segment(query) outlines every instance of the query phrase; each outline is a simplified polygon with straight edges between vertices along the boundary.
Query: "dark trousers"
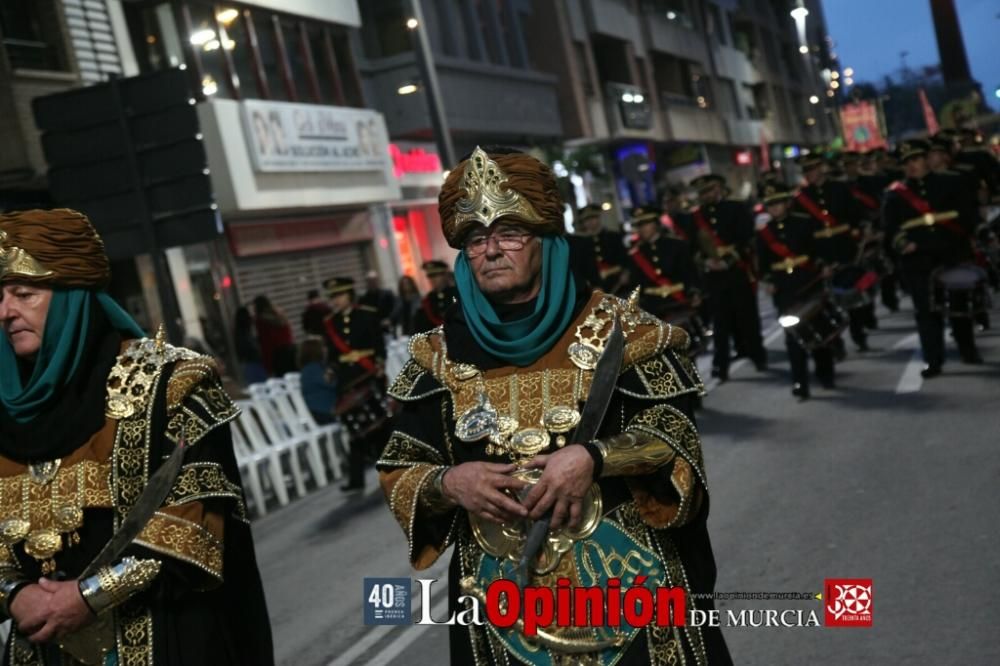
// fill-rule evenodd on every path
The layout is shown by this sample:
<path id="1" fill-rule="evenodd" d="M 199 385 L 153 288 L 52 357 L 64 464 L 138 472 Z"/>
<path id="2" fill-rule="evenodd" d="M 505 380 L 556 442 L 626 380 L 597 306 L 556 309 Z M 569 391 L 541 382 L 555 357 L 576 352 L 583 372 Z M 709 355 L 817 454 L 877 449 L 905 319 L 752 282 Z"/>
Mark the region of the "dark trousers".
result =
<path id="1" fill-rule="evenodd" d="M 929 271 L 908 271 L 903 275 L 914 304 L 915 316 L 924 362 L 932 366 L 939 366 L 944 363 L 945 353 L 944 330 L 944 318 L 942 314 L 931 310 L 931 276 Z M 972 320 L 968 318 L 951 318 L 950 323 L 958 347 L 963 356 L 975 352 L 975 345 Z"/>
<path id="2" fill-rule="evenodd" d="M 897 310 L 899 306 L 898 285 L 897 273 L 893 272 L 882 276 L 880 281 L 881 299 L 886 308 L 892 311 Z"/>
<path id="3" fill-rule="evenodd" d="M 765 357 L 760 329 L 760 320 L 756 292 L 744 272 L 738 268 L 729 270 L 710 273 L 705 277 L 712 305 L 714 352 L 713 366 L 723 375 L 727 375 L 730 361 L 730 344 L 734 335 L 739 335 L 746 347 L 745 353 L 752 358 L 759 359 Z"/>
<path id="4" fill-rule="evenodd" d="M 786 332 L 785 337 L 786 347 L 789 357 L 793 383 L 808 389 L 809 383 L 808 353 L 793 336 Z M 833 354 L 829 347 L 819 347 L 812 352 L 816 375 L 822 382 L 833 382 L 835 372 Z"/>
<path id="5" fill-rule="evenodd" d="M 865 346 L 867 339 L 866 326 L 872 318 L 868 310 L 868 306 L 863 306 L 858 308 L 853 309 L 848 312 L 849 318 L 849 330 L 852 341 L 860 347 Z"/>

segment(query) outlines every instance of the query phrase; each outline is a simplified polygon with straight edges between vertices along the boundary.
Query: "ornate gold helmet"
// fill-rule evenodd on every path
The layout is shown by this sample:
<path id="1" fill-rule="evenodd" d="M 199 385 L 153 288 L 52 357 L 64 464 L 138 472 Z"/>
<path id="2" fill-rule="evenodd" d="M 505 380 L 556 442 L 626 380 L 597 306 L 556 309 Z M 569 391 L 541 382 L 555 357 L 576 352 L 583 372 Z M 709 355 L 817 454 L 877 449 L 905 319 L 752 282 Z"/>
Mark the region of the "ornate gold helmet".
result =
<path id="1" fill-rule="evenodd" d="M 54 287 L 69 287 L 101 290 L 110 282 L 110 266 L 102 240 L 87 217 L 78 211 L 68 209 L 36 210 L 0 214 L 0 283 L 19 281 Z"/>
<path id="2" fill-rule="evenodd" d="M 555 178 L 549 167 L 530 155 L 520 152 L 496 151 L 488 153 L 478 146 L 470 156 L 451 171 L 439 194 L 439 208 L 443 234 L 451 247 L 460 249 L 465 236 L 476 224 L 488 227 L 502 218 L 511 219 L 539 234 L 564 234 L 563 204 L 557 188 Z"/>

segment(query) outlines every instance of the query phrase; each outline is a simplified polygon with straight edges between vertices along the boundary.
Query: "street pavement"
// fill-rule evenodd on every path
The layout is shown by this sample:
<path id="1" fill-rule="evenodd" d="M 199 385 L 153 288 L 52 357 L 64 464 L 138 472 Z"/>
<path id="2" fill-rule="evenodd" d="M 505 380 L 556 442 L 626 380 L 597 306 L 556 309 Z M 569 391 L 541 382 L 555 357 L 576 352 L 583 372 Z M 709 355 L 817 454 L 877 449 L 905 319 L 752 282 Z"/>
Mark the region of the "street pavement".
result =
<path id="1" fill-rule="evenodd" d="M 709 525 L 719 571 L 718 592 L 821 592 L 826 578 L 872 578 L 873 627 L 863 628 L 722 626 L 736 664 L 1000 664 L 996 622 L 1000 616 L 997 517 L 1000 513 L 1000 334 L 995 330 L 977 335 L 986 365 L 960 365 L 952 343 L 943 376 L 923 381 L 912 314 L 907 308 L 893 316 L 883 310 L 867 354 L 850 351 L 847 361 L 838 365 L 837 389 L 813 388 L 813 399 L 801 404 L 792 398 L 782 335 L 766 312 L 765 327 L 772 368 L 764 374 L 742 361 L 733 368 L 731 380 L 721 386 L 712 380 L 699 417 L 712 503 Z M 278 663 L 298 666 L 364 664 L 420 665 L 448 663 L 447 628 L 435 626 L 371 627 L 363 625 L 363 577 L 438 578 L 431 615 L 443 618 L 446 555 L 427 572 L 410 571 L 404 537 L 388 511 L 370 473 L 368 493 L 346 497 L 333 485 L 255 521 L 254 533 L 272 621 Z M 823 625 L 822 601 L 719 601 L 722 611 L 766 608 L 814 611 Z M 993 319 L 1000 326 L 1000 309 L 994 308 Z"/>

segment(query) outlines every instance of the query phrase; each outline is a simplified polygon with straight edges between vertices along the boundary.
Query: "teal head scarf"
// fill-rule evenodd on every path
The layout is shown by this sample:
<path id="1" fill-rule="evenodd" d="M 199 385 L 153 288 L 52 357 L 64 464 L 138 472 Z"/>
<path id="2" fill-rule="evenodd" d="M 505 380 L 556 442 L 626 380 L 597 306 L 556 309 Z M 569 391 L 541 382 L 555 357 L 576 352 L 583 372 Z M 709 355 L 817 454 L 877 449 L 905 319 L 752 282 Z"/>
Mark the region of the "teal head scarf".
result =
<path id="1" fill-rule="evenodd" d="M 80 369 L 80 363 L 90 342 L 87 335 L 92 317 L 100 315 L 93 310 L 99 308 L 112 327 L 128 337 L 143 337 L 144 333 L 135 321 L 105 292 L 79 288 L 54 288 L 47 315 L 40 348 L 36 356 L 33 370 L 26 384 L 22 384 L 16 355 L 6 335 L 0 333 L 0 405 L 18 423 L 29 422 L 43 412 L 48 402 L 59 389 L 71 381 Z"/>
<path id="2" fill-rule="evenodd" d="M 575 304 L 576 288 L 569 264 L 569 245 L 564 237 L 548 235 L 542 237 L 542 278 L 540 290 L 533 313 L 522 319 L 506 322 L 500 320 L 493 306 L 479 288 L 464 252 L 459 252 L 455 262 L 455 278 L 463 313 L 475 340 L 486 352 L 498 359 L 514 365 L 524 367 L 534 362 L 552 347 L 563 334 L 572 320 Z"/>

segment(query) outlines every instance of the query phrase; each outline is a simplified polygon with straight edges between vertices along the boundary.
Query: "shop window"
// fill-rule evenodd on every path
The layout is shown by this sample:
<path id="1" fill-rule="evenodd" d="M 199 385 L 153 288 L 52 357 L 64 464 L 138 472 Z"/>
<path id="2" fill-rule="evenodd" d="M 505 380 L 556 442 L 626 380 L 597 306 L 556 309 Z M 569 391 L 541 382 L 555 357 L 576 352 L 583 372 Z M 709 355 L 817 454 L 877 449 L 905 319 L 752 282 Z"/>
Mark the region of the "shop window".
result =
<path id="1" fill-rule="evenodd" d="M 213 6 L 190 3 L 183 8 L 188 14 L 188 33 L 183 36 L 200 60 L 201 88 L 205 97 L 211 96 L 229 98 L 236 96 L 224 60 L 223 52 L 232 50 L 235 44 L 224 30 L 224 26 L 217 20 Z"/>
<path id="2" fill-rule="evenodd" d="M 238 12 L 234 14 L 230 8 L 220 7 L 217 15 L 224 28 L 230 44 L 229 50 L 235 71 L 239 81 L 241 98 L 264 98 L 268 96 L 262 88 L 262 83 L 256 68 L 252 46 L 249 34 L 245 12 Z"/>
<path id="3" fill-rule="evenodd" d="M 405 24 L 410 15 L 404 0 L 386 0 L 378 2 L 359 2 L 362 21 L 362 38 L 365 55 L 369 58 L 383 58 L 412 50 L 410 35 Z"/>
<path id="4" fill-rule="evenodd" d="M 0 2 L 0 35 L 11 69 L 57 70 L 63 71 L 68 69 L 63 41 L 64 37 L 58 15 L 58 4 L 52 0 L 32 0 L 15 2 Z"/>

